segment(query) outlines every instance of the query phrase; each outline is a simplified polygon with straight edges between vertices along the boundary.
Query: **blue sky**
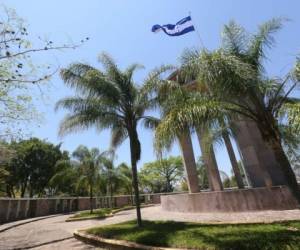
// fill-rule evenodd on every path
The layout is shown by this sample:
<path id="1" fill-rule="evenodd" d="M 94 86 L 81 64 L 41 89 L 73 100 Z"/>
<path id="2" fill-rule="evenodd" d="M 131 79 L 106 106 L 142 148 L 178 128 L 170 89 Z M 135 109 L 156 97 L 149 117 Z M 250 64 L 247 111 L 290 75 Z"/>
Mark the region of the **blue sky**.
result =
<path id="1" fill-rule="evenodd" d="M 156 34 L 151 33 L 151 25 L 158 24 L 174 23 L 192 12 L 193 21 L 206 47 L 210 49 L 218 48 L 220 41 L 220 35 L 223 25 L 232 19 L 238 22 L 250 31 L 255 31 L 257 25 L 273 17 L 286 17 L 291 19 L 280 33 L 276 35 L 277 45 L 269 54 L 269 59 L 266 63 L 267 73 L 271 76 L 283 76 L 292 66 L 296 56 L 300 51 L 300 18 L 299 14 L 300 2 L 296 0 L 277 1 L 273 0 L 251 0 L 245 1 L 239 0 L 188 0 L 184 1 L 174 0 L 154 1 L 126 0 L 90 0 L 86 1 L 58 0 L 45 0 L 41 1 L 33 0 L 1 0 L 8 7 L 16 9 L 17 13 L 28 22 L 31 35 L 48 37 L 58 43 L 63 43 L 71 40 L 76 42 L 86 37 L 90 37 L 89 41 L 78 49 L 47 53 L 40 55 L 37 60 L 41 63 L 51 63 L 64 67 L 73 62 L 85 62 L 98 67 L 97 58 L 98 54 L 105 51 L 115 58 L 120 67 L 125 67 L 129 64 L 137 62 L 141 63 L 146 67 L 135 75 L 136 82 L 141 83 L 151 69 L 162 64 L 174 64 L 178 62 L 178 57 L 185 48 L 200 47 L 199 40 L 195 32 L 179 37 L 169 37 L 162 33 Z M 44 113 L 44 122 L 38 127 L 33 125 L 28 128 L 34 136 L 45 138 L 54 143 L 64 142 L 62 148 L 72 151 L 80 144 L 99 148 L 103 150 L 107 149 L 109 144 L 109 134 L 107 130 L 100 134 L 93 130 L 58 138 L 57 133 L 59 121 L 64 117 L 64 112 L 55 113 L 53 108 L 56 101 L 63 97 L 72 95 L 73 91 L 65 87 L 60 78 L 56 75 L 51 82 L 52 87 L 46 90 L 47 100 L 38 102 L 38 109 Z M 152 143 L 153 133 L 140 128 L 140 139 L 142 143 L 142 158 L 139 165 L 154 159 Z M 217 160 L 221 169 L 230 172 L 230 166 L 227 155 L 222 148 L 217 147 Z M 117 151 L 118 156 L 117 163 L 124 161 L 129 163 L 129 145 L 127 141 Z M 197 141 L 193 138 L 196 156 L 199 156 L 199 147 Z M 178 146 L 174 145 L 171 154 L 176 155 L 180 154 Z"/>

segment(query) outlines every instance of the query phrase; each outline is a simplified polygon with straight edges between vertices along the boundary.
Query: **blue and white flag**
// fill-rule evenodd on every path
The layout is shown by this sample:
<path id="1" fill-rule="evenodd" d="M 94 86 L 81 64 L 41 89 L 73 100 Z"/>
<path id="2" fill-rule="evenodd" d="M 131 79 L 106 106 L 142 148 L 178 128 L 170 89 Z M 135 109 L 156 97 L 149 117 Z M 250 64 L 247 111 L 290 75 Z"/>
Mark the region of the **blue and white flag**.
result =
<path id="1" fill-rule="evenodd" d="M 174 24 L 159 25 L 157 24 L 152 27 L 152 32 L 158 32 L 162 30 L 163 31 L 168 35 L 171 36 L 179 36 L 195 30 L 190 16 L 189 16 L 182 19 L 174 25 Z"/>

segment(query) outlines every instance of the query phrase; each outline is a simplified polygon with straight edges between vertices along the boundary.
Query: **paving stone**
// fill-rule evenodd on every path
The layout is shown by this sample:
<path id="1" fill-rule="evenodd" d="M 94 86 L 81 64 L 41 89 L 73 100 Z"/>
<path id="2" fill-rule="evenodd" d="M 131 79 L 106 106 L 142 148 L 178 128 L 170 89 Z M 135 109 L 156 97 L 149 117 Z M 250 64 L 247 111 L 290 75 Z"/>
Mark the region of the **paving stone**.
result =
<path id="1" fill-rule="evenodd" d="M 99 249 L 76 240 L 71 236 L 75 229 L 82 229 L 97 226 L 113 224 L 130 220 L 135 219 L 135 210 L 127 210 L 116 214 L 112 217 L 101 220 L 91 220 L 72 222 L 64 222 L 71 215 L 66 215 L 50 216 L 8 223 L 0 226 L 0 250 L 8 250 L 26 248 L 44 250 L 48 249 L 55 250 L 82 249 L 80 250 Z M 300 210 L 268 211 L 249 212 L 237 213 L 183 213 L 163 211 L 160 206 L 142 208 L 142 215 L 143 219 L 152 220 L 168 220 L 205 223 L 232 223 L 267 222 L 286 220 L 300 220 Z"/>

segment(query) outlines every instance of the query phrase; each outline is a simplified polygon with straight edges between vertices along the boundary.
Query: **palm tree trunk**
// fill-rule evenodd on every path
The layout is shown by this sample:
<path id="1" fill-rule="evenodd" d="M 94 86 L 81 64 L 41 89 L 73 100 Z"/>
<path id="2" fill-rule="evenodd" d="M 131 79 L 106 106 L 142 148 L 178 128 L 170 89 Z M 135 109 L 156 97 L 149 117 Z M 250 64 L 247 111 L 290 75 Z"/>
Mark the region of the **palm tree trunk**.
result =
<path id="1" fill-rule="evenodd" d="M 281 142 L 277 140 L 273 140 L 271 143 L 271 146 L 274 151 L 275 156 L 277 161 L 278 161 L 282 171 L 284 174 L 290 189 L 295 198 L 297 199 L 299 204 L 300 204 L 300 190 L 295 174 L 292 169 L 289 161 L 282 147 Z"/>
<path id="2" fill-rule="evenodd" d="M 20 195 L 22 199 L 24 197 L 27 186 L 27 180 L 25 183 L 21 184 L 21 195 Z"/>
<path id="3" fill-rule="evenodd" d="M 238 188 L 243 189 L 244 187 L 243 179 L 241 174 L 240 171 L 237 160 L 236 159 L 235 154 L 233 149 L 232 144 L 229 137 L 227 133 L 223 133 L 223 136 L 222 136 L 224 140 L 226 148 L 228 152 L 229 157 L 231 162 L 232 168 L 234 173 Z"/>
<path id="4" fill-rule="evenodd" d="M 129 131 L 130 148 L 131 154 L 132 177 L 132 183 L 134 191 L 135 197 L 135 202 L 137 218 L 137 224 L 140 228 L 142 225 L 141 213 L 140 208 L 139 189 L 137 171 L 137 162 L 138 148 L 139 144 L 138 137 L 136 129 L 132 129 L 132 131 Z"/>
<path id="5" fill-rule="evenodd" d="M 112 182 L 110 179 L 110 207 L 113 208 L 113 193 Z"/>
<path id="6" fill-rule="evenodd" d="M 134 204 L 134 199 L 133 195 L 132 184 L 130 190 L 130 195 L 132 207 Z"/>
<path id="7" fill-rule="evenodd" d="M 15 198 L 14 187 L 10 185 L 6 185 L 6 192 L 8 197 Z M 22 196 L 21 197 L 22 199 Z"/>
<path id="8" fill-rule="evenodd" d="M 93 211 L 93 188 L 91 184 L 90 186 L 90 212 L 92 215 Z"/>

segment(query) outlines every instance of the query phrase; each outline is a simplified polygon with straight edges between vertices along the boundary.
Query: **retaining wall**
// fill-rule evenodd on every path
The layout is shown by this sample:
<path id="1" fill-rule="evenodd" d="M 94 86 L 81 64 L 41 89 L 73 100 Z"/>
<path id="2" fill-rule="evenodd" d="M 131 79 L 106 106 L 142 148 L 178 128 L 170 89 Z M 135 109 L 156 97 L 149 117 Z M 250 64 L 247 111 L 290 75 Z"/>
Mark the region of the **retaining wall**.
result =
<path id="1" fill-rule="evenodd" d="M 210 192 L 203 192 L 188 194 L 181 194 L 161 196 L 161 202 L 163 210 L 181 212 L 242 212 L 247 211 L 270 210 L 283 210 L 299 208 L 299 204 L 286 186 L 278 186 L 276 187 L 268 188 L 264 187 L 260 188 L 238 189 L 220 191 Z"/>
<path id="2" fill-rule="evenodd" d="M 226 190 L 218 192 L 211 192 L 207 191 L 193 194 L 183 193 L 169 193 L 147 194 L 140 195 L 141 202 L 147 204 L 162 204 L 162 208 L 169 211 L 190 212 L 229 212 L 276 209 L 292 209 L 297 208 L 298 204 L 291 194 L 288 188 L 284 186 L 269 188 L 255 188 L 240 190 L 238 189 Z M 7 222 L 23 219 L 54 214 L 67 213 L 75 211 L 88 210 L 90 207 L 90 199 L 87 197 L 69 197 L 65 198 L 42 198 L 32 199 L 24 198 L 20 199 L 0 198 L 0 224 Z M 133 204 L 133 196 L 123 195 L 125 196 L 103 197 L 93 198 L 94 208 L 117 207 L 117 208 Z"/>
<path id="3" fill-rule="evenodd" d="M 6 198 L 0 198 L 0 224 L 7 222 L 28 218 L 50 215 L 52 214 L 67 213 L 75 211 L 88 210 L 90 207 L 90 199 L 87 197 L 69 197 L 65 198 L 36 198 L 31 199 L 27 198 L 16 199 Z M 133 204 L 133 197 L 125 195 L 124 196 L 104 197 L 98 197 L 93 199 L 93 208 L 99 208 L 114 207 L 119 208 L 124 206 Z M 140 195 L 141 202 L 147 204 L 160 204 L 160 196 L 165 194 L 147 194 L 145 195 Z"/>

